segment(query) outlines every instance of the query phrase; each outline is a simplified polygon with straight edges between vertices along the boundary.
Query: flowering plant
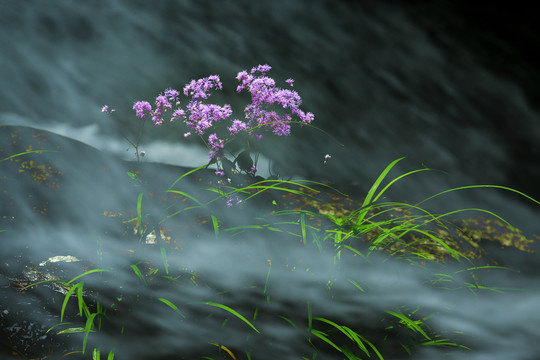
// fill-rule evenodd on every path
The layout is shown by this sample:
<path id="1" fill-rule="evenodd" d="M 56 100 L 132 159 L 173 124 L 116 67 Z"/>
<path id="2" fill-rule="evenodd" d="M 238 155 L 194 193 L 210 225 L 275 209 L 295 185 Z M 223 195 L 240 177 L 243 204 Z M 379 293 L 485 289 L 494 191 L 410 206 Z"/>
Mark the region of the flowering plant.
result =
<path id="1" fill-rule="evenodd" d="M 190 99 L 185 108 L 180 107 L 179 91 L 169 88 L 155 98 L 155 108 L 148 101 L 137 101 L 133 107 L 137 117 L 144 119 L 149 115 L 155 125 L 160 126 L 164 123 L 166 112 L 171 111 L 170 122 L 182 120 L 187 128 L 184 137 L 188 138 L 194 133 L 201 138 L 209 150 L 209 164 L 215 163 L 217 167 L 216 174 L 221 175 L 229 175 L 241 172 L 254 176 L 257 171 L 257 167 L 249 153 L 249 139 L 258 140 L 262 138 L 264 133 L 270 132 L 278 136 L 288 136 L 291 132 L 291 124 L 298 123 L 302 126 L 309 124 L 313 121 L 314 117 L 313 113 L 302 111 L 299 107 L 302 101 L 297 92 L 290 89 L 283 89 L 276 86 L 275 80 L 266 75 L 272 68 L 268 65 L 260 65 L 251 69 L 249 73 L 245 70 L 238 73 L 236 79 L 241 83 L 237 88 L 237 92 L 247 91 L 251 96 L 251 103 L 244 108 L 245 120 L 233 119 L 226 127 L 226 131 L 219 133 L 217 127 L 231 117 L 232 111 L 230 104 L 222 106 L 205 102 L 211 97 L 211 90 L 223 88 L 218 74 L 197 80 L 193 80 L 184 87 L 183 94 Z M 230 148 L 226 149 L 226 145 L 241 134 L 246 135 L 248 140 L 248 146 L 242 148 L 240 152 L 234 155 Z M 226 158 L 225 149 L 234 157 L 233 161 Z M 294 79 L 286 79 L 287 84 L 293 88 Z M 298 119 L 294 120 L 295 115 Z"/>

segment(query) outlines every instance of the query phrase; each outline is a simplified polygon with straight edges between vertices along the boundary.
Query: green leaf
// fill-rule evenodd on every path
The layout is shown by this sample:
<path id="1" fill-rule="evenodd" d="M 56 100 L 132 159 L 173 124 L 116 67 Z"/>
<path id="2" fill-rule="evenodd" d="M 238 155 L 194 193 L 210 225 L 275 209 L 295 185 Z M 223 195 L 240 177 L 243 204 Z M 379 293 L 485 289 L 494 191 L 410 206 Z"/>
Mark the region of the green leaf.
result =
<path id="1" fill-rule="evenodd" d="M 164 303 L 178 313 L 181 317 L 185 318 L 185 315 L 180 311 L 178 307 L 168 300 L 164 298 L 158 298 L 158 300 Z"/>
<path id="2" fill-rule="evenodd" d="M 426 339 L 431 340 L 432 340 L 417 323 L 402 313 L 401 312 L 387 311 L 385 312 L 400 319 L 400 322 L 407 326 L 410 329 L 423 335 Z"/>
<path id="3" fill-rule="evenodd" d="M 213 215 L 211 215 L 213 226 L 215 234 L 216 239 L 218 238 L 219 232 L 219 224 L 217 218 Z"/>
<path id="4" fill-rule="evenodd" d="M 28 151 L 16 154 L 0 160 L 0 162 L 1 162 L 12 159 L 13 158 L 24 155 L 34 153 L 40 154 L 44 152 L 59 152 L 55 150 L 30 150 L 32 151 Z"/>
<path id="5" fill-rule="evenodd" d="M 240 319 L 248 325 L 254 330 L 258 333 L 260 334 L 260 332 L 256 329 L 252 323 L 243 316 L 233 309 L 225 305 L 217 303 L 211 302 L 203 302 L 202 304 L 208 305 L 210 306 L 217 307 L 229 312 L 234 315 Z"/>
<path id="6" fill-rule="evenodd" d="M 177 190 L 166 190 L 166 192 L 171 193 L 175 193 L 186 197 L 190 199 L 200 206 L 200 207 L 204 207 L 206 206 L 194 197 L 185 192 Z"/>
<path id="7" fill-rule="evenodd" d="M 86 347 L 88 338 L 90 332 L 94 332 L 93 327 L 94 329 L 93 319 L 99 314 L 97 313 L 92 313 L 88 318 L 86 322 L 84 330 L 85 334 L 83 341 L 82 353 L 84 354 L 85 352 Z"/>
<path id="8" fill-rule="evenodd" d="M 85 329 L 81 327 L 75 327 L 73 328 L 68 328 L 58 332 L 57 334 L 65 334 L 80 333 L 85 331 Z"/>
<path id="9" fill-rule="evenodd" d="M 147 283 L 143 275 L 139 269 L 137 265 L 138 264 L 132 264 L 131 267 L 136 275 L 138 277 L 142 280 L 145 286 L 147 285 Z"/>
<path id="10" fill-rule="evenodd" d="M 168 275 L 169 273 L 168 268 L 169 266 L 166 255 L 166 249 L 162 246 L 161 245 L 160 250 L 163 261 L 164 266 L 166 274 Z"/>
<path id="11" fill-rule="evenodd" d="M 78 288 L 78 287 L 82 286 L 82 283 L 77 283 L 77 284 L 71 287 L 68 291 L 64 297 L 64 300 L 61 309 L 61 322 L 63 321 L 64 313 L 65 315 L 65 310 L 71 296 Z"/>
<path id="12" fill-rule="evenodd" d="M 169 188 L 169 190 L 178 182 L 183 178 L 195 172 L 208 167 L 210 164 L 211 163 L 204 165 L 189 171 L 185 173 L 176 180 L 173 183 Z"/>
<path id="13" fill-rule="evenodd" d="M 69 281 L 68 280 L 68 284 L 70 284 L 74 282 L 76 280 L 82 277 L 93 273 L 102 272 L 110 272 L 110 270 L 104 269 L 93 269 L 88 271 L 87 271 L 82 274 L 79 275 L 75 277 Z"/>

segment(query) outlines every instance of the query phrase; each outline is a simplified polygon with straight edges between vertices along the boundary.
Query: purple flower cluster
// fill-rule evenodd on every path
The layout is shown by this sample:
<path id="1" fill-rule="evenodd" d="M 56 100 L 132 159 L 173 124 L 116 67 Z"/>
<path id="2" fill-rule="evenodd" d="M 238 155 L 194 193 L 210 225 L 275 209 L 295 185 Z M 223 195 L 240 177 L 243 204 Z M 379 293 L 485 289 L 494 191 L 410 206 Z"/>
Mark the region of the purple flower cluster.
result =
<path id="1" fill-rule="evenodd" d="M 218 138 L 215 132 L 209 136 L 208 141 L 208 145 L 210 149 L 210 155 L 209 159 L 210 161 L 216 157 L 216 155 L 221 154 L 222 149 L 223 151 L 224 145 L 223 140 Z M 221 155 L 220 158 L 222 157 Z"/>
<path id="2" fill-rule="evenodd" d="M 274 110 L 270 110 L 270 106 L 274 104 L 280 105 L 284 109 L 289 109 L 291 113 L 299 117 L 301 125 L 309 124 L 313 121 L 314 117 L 312 113 L 304 113 L 299 107 L 302 101 L 299 95 L 296 91 L 283 89 L 276 87 L 275 81 L 265 74 L 272 68 L 268 65 L 261 65 L 252 68 L 249 75 L 246 70 L 239 72 L 236 79 L 242 83 L 237 88 L 237 93 L 246 90 L 251 94 L 252 103 L 245 107 L 245 111 L 247 122 L 246 127 L 251 128 L 257 127 L 272 131 L 275 135 L 282 136 L 286 136 L 290 135 L 290 123 L 292 120 L 292 116 L 288 114 L 280 115 Z M 294 82 L 293 78 L 285 81 L 292 87 Z"/>
<path id="3" fill-rule="evenodd" d="M 228 207 L 233 207 L 231 206 L 237 205 L 241 203 L 242 203 L 242 201 L 238 195 L 234 194 L 232 195 L 230 195 L 226 204 L 227 204 Z"/>
<path id="4" fill-rule="evenodd" d="M 139 101 L 134 104 L 133 108 L 136 112 L 136 116 L 142 119 L 146 117 L 146 115 L 150 115 L 154 124 L 158 126 L 162 125 L 165 112 L 173 107 L 172 103 L 178 104 L 177 101 L 179 94 L 178 90 L 171 89 L 167 89 L 164 93 L 157 96 L 155 100 L 155 109 L 153 109 L 149 102 L 145 101 Z M 171 121 L 178 117 L 183 117 L 184 110 L 178 108 L 173 114 Z"/>
<path id="5" fill-rule="evenodd" d="M 227 128 L 229 135 L 232 136 L 245 132 L 259 140 L 262 136 L 258 130 L 270 131 L 279 136 L 289 136 L 291 131 L 291 124 L 294 115 L 298 116 L 301 125 L 310 124 L 314 118 L 312 112 L 305 113 L 299 109 L 302 100 L 296 91 L 277 87 L 274 80 L 265 74 L 272 69 L 269 65 L 260 65 L 253 68 L 249 74 L 245 70 L 237 74 L 237 78 L 241 83 L 237 88 L 238 93 L 246 89 L 251 95 L 252 102 L 244 108 L 247 121 L 234 119 Z M 184 133 L 184 137 L 190 137 L 191 131 L 202 137 L 218 123 L 230 117 L 232 113 L 231 106 L 227 104 L 223 106 L 204 102 L 211 97 L 211 90 L 222 90 L 222 85 L 219 76 L 214 75 L 198 80 L 193 80 L 183 88 L 184 96 L 191 98 L 184 110 L 179 107 L 179 92 L 171 88 L 156 97 L 154 109 L 147 101 L 137 101 L 133 107 L 137 117 L 142 118 L 150 115 L 154 124 L 159 126 L 163 123 L 165 114 L 168 110 L 172 110 L 171 122 L 181 118 L 190 131 Z M 224 157 L 223 150 L 228 139 L 220 139 L 215 131 L 207 139 L 206 144 L 210 151 L 209 161 L 221 161 Z M 289 110 L 290 113 L 278 114 L 271 106 L 278 105 L 284 110 Z M 287 79 L 286 83 L 292 87 L 294 79 Z M 254 165 L 249 173 L 254 175 L 257 170 Z M 173 110 L 173 105 L 178 107 Z"/>

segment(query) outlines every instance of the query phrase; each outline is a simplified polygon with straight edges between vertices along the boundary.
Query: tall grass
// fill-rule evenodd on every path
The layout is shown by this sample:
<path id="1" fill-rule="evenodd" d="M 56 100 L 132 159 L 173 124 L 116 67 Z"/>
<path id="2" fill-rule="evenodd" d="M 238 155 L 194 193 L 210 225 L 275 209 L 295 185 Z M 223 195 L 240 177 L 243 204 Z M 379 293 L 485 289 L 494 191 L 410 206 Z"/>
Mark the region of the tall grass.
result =
<path id="1" fill-rule="evenodd" d="M 344 213 L 333 213 L 316 210 L 326 205 L 319 202 L 317 195 L 323 190 L 334 192 L 338 190 L 317 182 L 308 181 L 264 180 L 240 187 L 229 185 L 210 186 L 205 190 L 214 196 L 208 199 L 175 188 L 184 177 L 205 167 L 200 167 L 178 178 L 166 192 L 189 200 L 180 210 L 174 209 L 161 223 L 172 221 L 181 214 L 188 212 L 203 212 L 214 238 L 231 237 L 248 237 L 261 232 L 269 232 L 291 237 L 302 246 L 315 246 L 320 252 L 325 248 L 333 249 L 336 266 L 347 253 L 369 263 L 375 254 L 385 253 L 389 256 L 419 266 L 431 262 L 450 260 L 462 265 L 462 269 L 448 274 L 441 272 L 432 274 L 428 285 L 447 291 L 463 288 L 473 291 L 506 291 L 480 283 L 474 274 L 489 267 L 475 265 L 449 235 L 452 230 L 451 217 L 466 211 L 474 211 L 491 216 L 509 225 L 503 218 L 490 211 L 479 209 L 460 209 L 437 215 L 421 207 L 426 201 L 452 192 L 482 188 L 502 189 L 523 196 L 536 203 L 540 202 L 518 191 L 500 186 L 483 185 L 462 187 L 444 191 L 416 204 L 381 200 L 393 184 L 411 175 L 431 170 L 426 168 L 411 171 L 388 180 L 388 174 L 402 158 L 391 162 L 375 181 L 358 208 Z M 385 358 L 385 348 L 380 346 L 393 337 L 400 343 L 403 353 L 414 357 L 414 350 L 426 346 L 442 347 L 459 351 L 471 349 L 432 330 L 429 325 L 430 317 L 435 315 L 421 316 L 405 307 L 388 309 L 379 315 L 384 326 L 377 331 L 369 331 L 320 314 L 315 314 L 310 302 L 306 300 L 305 324 L 298 323 L 298 313 L 293 318 L 286 312 L 269 314 L 296 329 L 305 328 L 305 341 L 312 349 L 312 354 L 297 354 L 298 358 L 315 359 L 330 353 L 349 359 Z M 265 304 L 253 304 L 253 315 L 217 299 L 201 302 L 175 303 L 164 297 L 155 298 L 156 305 L 165 305 L 171 312 L 171 321 L 180 321 L 194 315 L 188 309 L 202 305 L 210 315 L 217 310 L 225 318 L 222 328 L 230 322 L 242 325 L 247 334 L 264 338 L 266 334 L 259 325 L 260 314 Z M 92 270 L 63 284 L 68 288 L 61 312 L 61 322 L 64 317 L 67 304 L 72 296 L 77 297 L 80 318 L 84 320 L 79 327 L 64 323 L 58 325 L 66 327 L 57 334 L 80 332 L 84 334 L 81 352 L 85 353 L 88 338 L 92 332 L 100 331 L 101 323 L 115 315 L 99 305 L 91 312 L 85 301 L 84 282 L 73 283 L 78 279 L 102 270 Z M 145 285 L 140 291 L 151 288 L 153 282 L 161 278 L 171 280 L 170 286 L 185 286 L 176 281 L 184 274 L 170 267 L 164 245 L 160 247 L 162 263 L 153 265 L 151 271 L 137 263 L 131 264 L 132 275 Z M 232 196 L 240 196 L 243 203 L 228 210 L 239 212 L 252 201 L 267 201 L 264 215 L 257 213 L 243 224 L 229 225 L 226 219 L 220 218 L 219 205 Z M 209 339 L 203 340 L 226 358 L 238 359 L 242 358 L 251 359 L 251 353 Z M 278 205 L 279 194 L 310 200 L 311 209 L 289 208 Z M 139 237 L 145 222 L 144 201 L 141 193 L 137 200 L 136 218 L 128 219 L 127 223 L 134 222 Z M 269 258 L 266 278 L 262 293 L 267 305 L 272 302 L 268 285 L 272 278 L 272 263 Z M 358 297 L 369 291 L 359 279 L 348 279 L 352 291 L 358 291 Z M 461 272 L 470 274 L 470 282 L 457 279 Z M 190 273 L 192 285 L 199 286 L 197 274 Z M 210 350 L 208 354 L 198 354 L 203 359 L 213 359 Z M 100 350 L 94 347 L 93 358 L 99 358 Z M 489 266 L 491 270 L 507 270 L 503 267 Z M 332 292 L 332 284 L 330 280 L 325 286 Z M 115 351 L 111 350 L 108 358 L 112 359 Z M 124 302 L 119 301 L 115 306 L 122 306 Z"/>

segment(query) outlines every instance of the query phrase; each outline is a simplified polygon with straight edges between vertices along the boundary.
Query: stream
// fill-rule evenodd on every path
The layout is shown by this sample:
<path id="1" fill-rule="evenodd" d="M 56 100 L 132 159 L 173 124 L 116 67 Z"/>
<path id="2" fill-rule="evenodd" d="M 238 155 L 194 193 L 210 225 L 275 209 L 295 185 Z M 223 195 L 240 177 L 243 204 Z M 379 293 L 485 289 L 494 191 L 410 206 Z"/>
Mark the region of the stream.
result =
<path id="1" fill-rule="evenodd" d="M 213 214 L 223 227 L 217 237 L 210 218 L 188 211 L 162 222 L 179 203 L 165 192 L 183 173 L 208 162 L 208 150 L 196 139 L 184 139 L 182 124 L 144 125 L 139 147 L 145 154 L 138 164 L 131 143 L 137 140 L 142 127 L 132 108 L 135 101 L 150 101 L 167 88 L 181 89 L 192 80 L 218 73 L 224 88 L 210 99 L 218 104 L 230 104 L 239 119 L 249 99 L 236 93 L 237 73 L 260 64 L 272 65 L 270 74 L 282 88 L 289 77 L 303 100 L 301 109 L 315 113 L 314 127 L 294 127 L 290 137 L 266 136 L 260 144 L 262 177 L 277 172 L 286 179 L 307 179 L 332 185 L 360 202 L 388 163 L 406 156 L 390 173 L 390 179 L 423 166 L 437 170 L 406 177 L 390 188 L 384 200 L 412 203 L 453 187 L 486 184 L 505 186 L 540 199 L 538 80 L 537 27 L 525 6 L 515 3 L 510 11 L 495 4 L 481 9 L 462 1 L 384 1 L 373 3 L 358 1 L 127 1 L 79 3 L 60 0 L 47 4 L 36 1 L 0 2 L 0 161 L 0 244 L 0 354 L 3 358 L 54 359 L 73 351 L 67 358 L 92 358 L 91 349 L 100 347 L 102 359 L 114 348 L 115 358 L 146 359 L 219 358 L 254 359 L 313 359 L 340 359 L 346 357 L 308 331 L 315 328 L 337 337 L 320 317 L 356 330 L 380 350 L 385 359 L 436 359 L 452 351 L 467 359 L 535 359 L 540 353 L 537 304 L 540 297 L 539 254 L 488 244 L 491 260 L 510 269 L 486 269 L 475 274 L 480 282 L 498 291 L 470 288 L 472 274 L 462 261 L 418 265 L 375 251 L 368 260 L 348 254 L 336 262 L 334 245 L 319 246 L 312 236 L 304 245 L 296 237 L 272 230 L 256 217 L 267 217 L 273 202 L 249 202 L 230 208 L 219 202 Z M 94 269 L 107 269 L 83 277 L 89 309 L 107 308 L 102 331 L 90 332 L 85 355 L 79 354 L 85 333 L 59 334 L 47 330 L 59 323 L 65 295 L 44 285 L 22 291 L 24 266 L 36 266 L 54 256 L 72 256 L 92 263 Z M 480 208 L 495 212 L 538 243 L 540 206 L 515 192 L 498 189 L 469 189 L 446 194 L 424 204 L 435 214 L 463 208 Z M 425 321 L 431 331 L 472 350 L 411 345 L 410 357 L 404 349 L 411 331 L 386 311 L 400 312 Z M 69 300 L 64 321 L 82 326 L 76 294 Z M 208 194 L 195 179 L 178 182 L 177 190 L 192 194 Z M 148 229 L 135 234 L 132 219 L 137 217 L 139 193 Z M 261 225 L 237 236 L 223 230 L 239 223 Z M 154 245 L 144 243 L 158 226 L 165 230 Z M 40 154 L 32 153 L 4 161 L 7 156 L 33 150 L 50 150 Z M 105 103 L 116 111 L 108 115 L 100 111 Z M 216 304 L 224 305 L 245 317 L 246 321 Z M 441 278 L 452 279 L 448 290 Z M 356 347 L 358 357 L 367 354 Z"/>

